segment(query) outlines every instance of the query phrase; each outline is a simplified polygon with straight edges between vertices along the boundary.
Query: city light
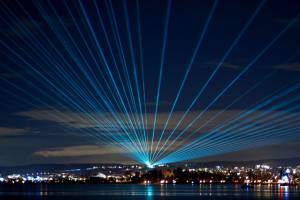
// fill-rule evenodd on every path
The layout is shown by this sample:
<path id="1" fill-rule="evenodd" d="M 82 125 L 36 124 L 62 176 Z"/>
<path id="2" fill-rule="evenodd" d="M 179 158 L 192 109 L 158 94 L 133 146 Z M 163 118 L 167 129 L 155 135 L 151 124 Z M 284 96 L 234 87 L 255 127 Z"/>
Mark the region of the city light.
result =
<path id="1" fill-rule="evenodd" d="M 253 185 L 275 185 L 279 184 L 279 186 L 286 185 L 296 185 L 300 184 L 300 166 L 288 168 L 296 172 L 292 174 L 286 174 L 286 168 L 282 167 L 278 167 L 262 164 L 257 165 L 254 167 L 245 166 L 237 167 L 228 167 L 218 166 L 201 168 L 203 167 L 197 167 L 193 168 L 182 166 L 178 167 L 172 166 L 167 167 L 165 166 L 158 166 L 154 169 L 141 165 L 112 165 L 108 164 L 103 166 L 81 168 L 80 171 L 73 171 L 69 168 L 63 172 L 40 173 L 36 172 L 29 176 L 15 173 L 0 177 L 0 182 L 3 184 L 31 184 L 50 183 L 54 184 L 69 183 L 116 183 L 120 184 L 125 183 L 142 183 L 146 185 L 155 184 L 159 184 L 163 185 L 168 184 L 245 184 L 249 187 Z"/>

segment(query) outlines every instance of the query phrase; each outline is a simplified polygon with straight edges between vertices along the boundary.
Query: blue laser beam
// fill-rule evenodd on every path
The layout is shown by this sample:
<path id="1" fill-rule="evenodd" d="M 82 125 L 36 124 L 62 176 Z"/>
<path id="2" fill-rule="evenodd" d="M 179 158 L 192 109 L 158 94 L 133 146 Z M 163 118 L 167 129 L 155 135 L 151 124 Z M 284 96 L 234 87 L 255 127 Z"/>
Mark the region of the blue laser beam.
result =
<path id="1" fill-rule="evenodd" d="M 169 22 L 170 15 L 171 9 L 171 0 L 168 0 L 167 7 L 167 11 L 164 28 L 163 44 L 162 49 L 160 65 L 159 77 L 158 81 L 158 85 L 156 95 L 155 106 L 154 117 L 152 133 L 152 136 L 150 150 L 150 159 L 152 159 L 153 144 L 154 142 L 155 132 L 157 120 L 157 115 L 159 102 L 160 96 L 161 83 L 162 79 L 163 70 L 165 62 L 165 52 L 167 43 L 167 39 Z"/>
<path id="2" fill-rule="evenodd" d="M 207 31 L 209 24 L 217 6 L 218 2 L 218 0 L 215 0 L 209 13 L 208 17 L 206 21 L 199 39 L 197 43 L 196 47 L 194 51 L 191 59 L 185 72 L 184 77 L 181 83 L 175 99 L 172 105 L 172 107 L 169 113 L 166 121 L 159 139 L 157 143 L 156 148 L 153 155 L 154 159 L 155 159 L 158 148 L 162 138 L 165 132 L 170 119 L 176 106 L 188 76 L 190 72 L 193 65 L 195 59 L 198 53 L 202 43 Z"/>
<path id="3" fill-rule="evenodd" d="M 214 132 L 214 130 L 210 132 L 204 136 L 199 138 L 184 148 L 188 148 L 191 149 L 198 143 L 196 142 L 203 143 L 209 141 L 211 142 L 212 136 L 216 136 L 215 137 L 222 134 L 222 137 L 217 138 L 219 139 L 225 136 L 223 135 L 224 131 L 220 131 L 221 129 L 219 128 L 217 132 L 219 133 L 217 135 L 213 135 L 210 133 Z M 237 130 L 237 126 L 241 126 L 245 123 L 252 121 L 259 116 L 255 115 L 254 117 L 250 118 L 248 118 L 243 122 L 239 122 L 241 118 L 240 116 L 234 119 L 233 122 L 229 123 L 227 123 L 228 129 L 226 129 L 227 132 L 231 130 Z M 278 105 L 272 107 L 272 109 L 277 109 L 287 105 L 288 104 L 294 101 L 295 101 L 299 100 L 299 96 L 288 101 L 284 101 L 284 102 Z M 287 91 L 275 96 L 271 101 L 269 100 L 261 104 L 259 104 L 260 108 L 261 108 L 269 103 L 270 103 L 276 98 L 282 97 L 284 93 L 285 95 L 287 94 L 289 94 L 285 92 Z M 249 115 L 256 110 L 259 110 L 257 109 L 253 109 L 253 110 L 243 113 L 243 118 L 247 117 L 247 115 Z M 290 91 L 294 91 L 292 90 L 295 89 L 299 88 L 299 84 L 296 84 L 295 86 L 290 88 Z M 234 126 L 230 125 L 234 122 L 237 122 L 236 126 Z M 264 114 L 269 113 L 271 112 L 269 110 L 268 112 L 264 112 Z M 257 122 L 257 123 L 262 122 L 262 120 L 258 121 Z M 243 128 L 247 128 L 250 126 L 245 126 Z M 260 114 L 260 117 L 264 115 L 262 114 Z M 226 126 L 224 125 L 222 125 L 222 128 Z M 212 135 L 211 137 L 207 137 L 210 135 Z"/>
<path id="4" fill-rule="evenodd" d="M 278 72 L 279 69 L 275 69 L 275 70 L 269 73 L 262 78 L 264 79 L 262 79 L 251 87 L 241 95 L 233 101 L 221 111 L 219 112 L 209 119 L 198 128 L 193 132 L 200 132 L 201 129 L 214 120 L 223 113 L 231 107 L 236 103 L 245 97 L 253 91 L 265 81 L 271 77 Z M 284 63 L 285 64 L 287 64 L 300 55 L 300 51 L 298 51 L 287 59 Z M 180 142 L 178 146 L 181 146 L 185 141 L 189 141 L 189 139 L 191 139 L 192 134 L 188 134 L 190 135 L 183 140 L 181 141 Z M 269 95 L 263 99 L 266 99 L 270 97 L 270 95 Z M 156 158 L 156 160 L 159 160 L 159 158 Z M 251 110 L 251 107 L 250 108 Z"/>
<path id="5" fill-rule="evenodd" d="M 168 137 L 161 148 L 162 149 L 166 150 L 167 149 L 171 146 L 169 145 L 165 148 L 165 146 L 177 129 L 183 121 L 192 108 L 204 91 L 219 69 L 223 64 L 226 59 L 231 52 L 238 43 L 241 38 L 253 21 L 260 10 L 263 6 L 266 1 L 264 1 L 266 0 L 262 1 L 256 9 L 253 14 L 248 21 L 236 38 L 227 51 L 221 60 L 218 65 L 205 83 L 197 94 L 188 108 L 184 113 L 180 119 L 175 127 L 169 135 Z M 189 128 L 191 123 L 187 126 L 187 130 Z M 172 141 L 175 141 L 179 138 L 177 137 Z"/>

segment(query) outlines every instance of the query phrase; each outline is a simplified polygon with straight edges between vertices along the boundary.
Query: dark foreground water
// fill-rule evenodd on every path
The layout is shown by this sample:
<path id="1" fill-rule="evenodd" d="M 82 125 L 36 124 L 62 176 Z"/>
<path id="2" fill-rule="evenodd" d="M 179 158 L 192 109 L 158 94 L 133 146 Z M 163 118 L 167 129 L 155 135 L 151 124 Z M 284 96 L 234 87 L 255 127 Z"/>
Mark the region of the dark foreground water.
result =
<path id="1" fill-rule="evenodd" d="M 151 200 L 160 199 L 217 199 L 247 199 L 251 200 L 256 199 L 300 199 L 300 187 L 290 186 L 256 186 L 252 189 L 241 189 L 240 185 L 177 185 L 133 185 L 119 185 L 114 185 L 38 185 L 0 186 L 0 199 L 11 199 L 26 200 L 30 199 L 53 200 L 72 200 L 84 199 L 91 200 L 98 200 L 103 199 L 107 200 L 124 199 L 132 199 L 136 200 L 143 199 Z"/>

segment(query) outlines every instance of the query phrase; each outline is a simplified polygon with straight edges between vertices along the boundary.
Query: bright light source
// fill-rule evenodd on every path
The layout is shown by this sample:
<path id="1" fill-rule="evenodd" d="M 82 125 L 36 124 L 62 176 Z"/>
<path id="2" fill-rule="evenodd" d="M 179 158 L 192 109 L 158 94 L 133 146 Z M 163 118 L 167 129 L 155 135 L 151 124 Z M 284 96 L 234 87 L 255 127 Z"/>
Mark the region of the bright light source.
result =
<path id="1" fill-rule="evenodd" d="M 289 179 L 288 176 L 283 176 L 281 179 L 282 183 L 289 183 Z"/>
<path id="2" fill-rule="evenodd" d="M 148 168 L 154 168 L 154 165 L 152 164 L 148 161 L 145 163 Z"/>

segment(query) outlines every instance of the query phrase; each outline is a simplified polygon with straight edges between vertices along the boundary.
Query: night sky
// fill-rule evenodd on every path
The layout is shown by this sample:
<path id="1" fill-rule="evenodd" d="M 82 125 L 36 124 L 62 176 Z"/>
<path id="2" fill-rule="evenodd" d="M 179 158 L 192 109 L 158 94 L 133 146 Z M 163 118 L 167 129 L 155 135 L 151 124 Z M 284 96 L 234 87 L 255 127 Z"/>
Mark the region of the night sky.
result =
<path id="1" fill-rule="evenodd" d="M 40 163 L 137 162 L 165 163 L 196 159 L 203 161 L 271 159 L 297 157 L 300 150 L 300 23 L 300 3 L 296 0 L 276 1 L 236 0 L 222 1 L 176 0 L 170 1 L 125 0 L 99 1 L 85 0 L 63 1 L 59 0 L 35 1 L 0 0 L 0 166 Z M 155 159 L 151 153 L 156 148 L 165 152 Z"/>

